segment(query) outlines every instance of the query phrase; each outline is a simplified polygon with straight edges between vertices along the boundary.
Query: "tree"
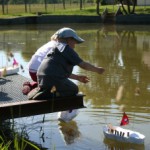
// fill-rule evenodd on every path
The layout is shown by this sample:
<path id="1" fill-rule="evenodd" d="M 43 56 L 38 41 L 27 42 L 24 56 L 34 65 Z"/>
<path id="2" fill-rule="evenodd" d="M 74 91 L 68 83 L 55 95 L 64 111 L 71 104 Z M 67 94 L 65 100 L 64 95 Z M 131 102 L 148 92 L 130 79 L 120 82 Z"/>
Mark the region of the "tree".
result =
<path id="1" fill-rule="evenodd" d="M 137 0 L 118 0 L 122 7 L 124 13 L 127 14 L 134 14 L 135 12 L 135 7 L 137 3 Z M 127 8 L 125 8 L 124 4 L 128 5 L 127 6 Z M 132 8 L 132 9 L 131 10 L 131 8 Z"/>
<path id="2" fill-rule="evenodd" d="M 0 0 L 0 4 L 2 5 L 2 14 L 5 14 L 5 4 L 7 8 L 6 9 L 7 14 L 8 12 L 8 1 L 10 0 Z"/>
<path id="3" fill-rule="evenodd" d="M 27 14 L 27 0 L 24 0 L 25 7 L 25 11 Z"/>
<path id="4" fill-rule="evenodd" d="M 47 13 L 47 0 L 44 0 L 45 10 Z"/>
<path id="5" fill-rule="evenodd" d="M 80 1 L 80 10 L 82 10 L 83 5 L 83 1 L 81 0 Z"/>
<path id="6" fill-rule="evenodd" d="M 63 0 L 63 7 L 65 10 L 65 0 Z"/>
<path id="7" fill-rule="evenodd" d="M 4 0 L 2 0 L 2 13 L 5 14 L 5 5 Z"/>
<path id="8" fill-rule="evenodd" d="M 96 0 L 96 11 L 98 15 L 100 15 L 99 8 L 100 0 Z"/>

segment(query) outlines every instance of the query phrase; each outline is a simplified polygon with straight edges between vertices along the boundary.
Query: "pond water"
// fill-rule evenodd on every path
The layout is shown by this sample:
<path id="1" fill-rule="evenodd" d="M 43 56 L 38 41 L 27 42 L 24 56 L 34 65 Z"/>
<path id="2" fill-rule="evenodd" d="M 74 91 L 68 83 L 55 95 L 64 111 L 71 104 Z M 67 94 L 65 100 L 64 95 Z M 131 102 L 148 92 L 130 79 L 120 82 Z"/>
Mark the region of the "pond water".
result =
<path id="1" fill-rule="evenodd" d="M 56 25 L 33 25 L 11 26 L 0 27 L 0 67 L 7 65 L 7 53 L 12 51 L 16 59 L 24 68 L 25 72 L 18 72 L 24 76 L 29 77 L 26 66 L 32 55 L 36 50 L 38 48 L 49 40 L 51 35 L 58 29 L 65 26 L 75 29 L 81 37 L 85 39 L 84 43 L 76 46 L 76 50 L 83 59 L 96 65 L 104 67 L 106 69 L 105 73 L 101 75 L 83 70 L 77 67 L 74 68 L 74 73 L 79 74 L 85 74 L 90 78 L 90 82 L 87 84 L 76 82 L 78 84 L 80 91 L 86 95 L 84 98 L 84 103 L 87 108 L 80 109 L 77 117 L 69 123 L 60 123 L 57 119 L 57 113 L 28 117 L 17 119 L 15 119 L 15 127 L 17 132 L 24 132 L 30 140 L 50 150 L 56 149 L 57 150 L 117 150 L 115 149 L 124 150 L 149 150 L 150 148 L 150 67 L 150 30 L 149 26 L 137 26 L 133 25 L 126 26 L 122 25 L 118 26 L 114 25 L 84 24 L 60 24 Z M 103 126 L 111 123 L 112 125 L 119 126 L 124 110 L 129 118 L 129 124 L 122 127 L 125 128 L 140 132 L 146 136 L 144 145 L 128 144 L 105 139 L 103 133 Z"/>

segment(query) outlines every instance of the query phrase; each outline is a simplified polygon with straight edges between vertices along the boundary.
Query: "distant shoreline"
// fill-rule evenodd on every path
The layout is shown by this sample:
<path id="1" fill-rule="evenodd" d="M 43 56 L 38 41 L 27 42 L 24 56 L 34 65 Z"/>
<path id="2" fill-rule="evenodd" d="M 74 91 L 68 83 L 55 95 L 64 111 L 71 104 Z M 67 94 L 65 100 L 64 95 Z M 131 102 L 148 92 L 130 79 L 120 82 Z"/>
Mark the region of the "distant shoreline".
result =
<path id="1" fill-rule="evenodd" d="M 30 16 L 21 17 L 11 18 L 0 18 L 0 25 L 13 25 L 30 24 L 49 24 L 66 23 L 104 23 L 121 24 L 138 24 L 149 25 L 150 23 L 150 14 L 135 14 L 131 15 L 119 15 L 112 18 L 109 20 L 108 18 L 107 21 L 103 18 L 100 16 L 91 16 L 73 15 L 48 15 Z"/>

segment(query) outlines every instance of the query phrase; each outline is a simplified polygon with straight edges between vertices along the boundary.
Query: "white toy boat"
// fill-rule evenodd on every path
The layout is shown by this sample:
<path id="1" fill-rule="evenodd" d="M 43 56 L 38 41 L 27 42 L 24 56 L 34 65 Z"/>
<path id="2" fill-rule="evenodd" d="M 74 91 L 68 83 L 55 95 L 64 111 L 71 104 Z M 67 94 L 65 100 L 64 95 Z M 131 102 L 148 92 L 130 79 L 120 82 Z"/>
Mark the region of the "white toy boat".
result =
<path id="1" fill-rule="evenodd" d="M 116 140 L 122 142 L 131 143 L 140 144 L 144 144 L 144 142 L 145 136 L 142 134 L 141 133 L 126 129 L 121 128 L 121 127 L 109 125 L 107 125 L 103 127 L 103 131 L 104 135 L 106 138 Z"/>
<path id="2" fill-rule="evenodd" d="M 1 68 L 0 70 L 0 74 L 3 76 L 15 74 L 19 72 L 19 66 L 13 66 L 15 67 L 11 66 L 13 67 L 9 66 L 11 67 Z"/>

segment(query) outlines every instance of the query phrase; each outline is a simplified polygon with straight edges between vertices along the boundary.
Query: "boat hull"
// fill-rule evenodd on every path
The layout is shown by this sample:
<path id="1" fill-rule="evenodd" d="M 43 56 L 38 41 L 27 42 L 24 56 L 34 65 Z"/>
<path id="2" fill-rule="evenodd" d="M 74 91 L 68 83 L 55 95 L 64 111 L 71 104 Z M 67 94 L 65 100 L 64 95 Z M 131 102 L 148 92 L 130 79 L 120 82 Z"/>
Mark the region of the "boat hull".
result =
<path id="1" fill-rule="evenodd" d="M 138 132 L 126 129 L 120 128 L 122 127 L 114 126 L 113 129 L 110 129 L 109 126 L 108 127 L 107 125 L 103 127 L 103 132 L 105 137 L 109 139 L 111 139 L 122 142 L 131 143 L 140 144 L 144 144 L 145 136 L 142 134 Z"/>
<path id="2" fill-rule="evenodd" d="M 11 75 L 15 74 L 19 72 L 19 67 L 17 66 L 15 67 L 13 67 L 1 68 L 0 71 L 3 75 L 3 73 L 6 75 Z M 4 73 L 5 72 L 7 73 Z"/>

